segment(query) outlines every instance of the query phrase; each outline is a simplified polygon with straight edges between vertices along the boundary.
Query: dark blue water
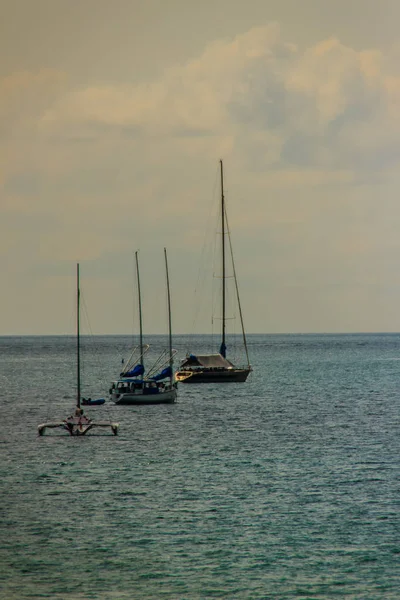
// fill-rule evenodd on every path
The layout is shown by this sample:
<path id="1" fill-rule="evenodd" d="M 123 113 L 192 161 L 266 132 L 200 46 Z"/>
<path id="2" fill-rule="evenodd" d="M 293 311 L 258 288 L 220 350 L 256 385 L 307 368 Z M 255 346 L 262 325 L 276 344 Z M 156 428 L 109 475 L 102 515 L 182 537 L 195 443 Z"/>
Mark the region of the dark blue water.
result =
<path id="1" fill-rule="evenodd" d="M 92 417 L 117 419 L 121 425 L 118 438 L 105 433 L 74 439 L 58 431 L 38 439 L 35 428 L 43 420 L 68 416 L 73 408 L 75 388 L 75 339 L 58 337 L 0 338 L 0 373 L 2 413 L 1 597 L 8 600 L 32 598 L 74 599 L 192 599 L 215 598 L 240 599 L 343 598 L 362 599 L 400 598 L 399 424 L 400 335 L 249 336 L 253 374 L 246 384 L 180 385 L 177 405 L 128 407 L 109 404 L 85 410 Z M 84 340 L 84 393 L 93 397 L 104 396 L 130 345 L 129 337 L 99 337 Z M 209 351 L 208 338 L 197 338 L 196 351 Z M 187 339 L 175 338 L 180 357 L 186 352 Z"/>

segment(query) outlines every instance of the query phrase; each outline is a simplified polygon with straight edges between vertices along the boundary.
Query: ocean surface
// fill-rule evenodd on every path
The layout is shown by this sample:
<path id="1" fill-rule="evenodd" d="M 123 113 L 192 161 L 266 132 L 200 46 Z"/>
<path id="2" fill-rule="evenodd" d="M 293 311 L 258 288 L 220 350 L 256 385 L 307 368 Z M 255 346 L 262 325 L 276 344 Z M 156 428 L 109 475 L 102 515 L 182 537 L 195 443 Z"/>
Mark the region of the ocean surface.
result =
<path id="1" fill-rule="evenodd" d="M 75 341 L 73 337 L 0 337 L 1 426 L 1 599 L 45 598 L 70 600 L 175 599 L 400 599 L 400 503 L 399 468 L 400 444 L 400 335 L 255 335 L 249 336 L 249 350 L 254 372 L 245 384 L 179 385 L 177 404 L 131 407 L 111 404 L 86 408 L 86 415 L 97 418 L 112 418 L 121 424 L 118 438 L 105 431 L 76 439 L 54 429 L 39 439 L 36 425 L 46 420 L 64 418 L 73 411 L 76 386 Z M 83 395 L 107 398 L 111 380 L 120 372 L 122 356 L 127 359 L 132 340 L 124 336 L 101 336 L 83 339 Z M 210 351 L 210 336 L 194 337 L 190 350 L 200 353 Z M 190 339 L 183 336 L 173 338 L 179 357 L 184 357 Z M 155 348 L 166 342 L 162 337 L 150 336 L 146 339 Z"/>

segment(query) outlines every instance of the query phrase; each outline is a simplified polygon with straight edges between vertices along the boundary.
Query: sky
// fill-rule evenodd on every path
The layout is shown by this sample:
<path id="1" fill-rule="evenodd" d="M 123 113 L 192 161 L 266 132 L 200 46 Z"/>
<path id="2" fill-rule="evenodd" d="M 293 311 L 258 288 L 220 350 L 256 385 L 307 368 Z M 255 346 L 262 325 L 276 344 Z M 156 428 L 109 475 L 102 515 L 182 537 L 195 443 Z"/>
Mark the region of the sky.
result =
<path id="1" fill-rule="evenodd" d="M 145 332 L 164 333 L 167 325 L 163 247 L 167 247 L 171 285 L 173 331 L 177 333 L 211 332 L 218 327 L 218 306 L 212 310 L 212 260 L 207 249 L 218 230 L 217 220 L 219 159 L 224 160 L 226 200 L 246 330 L 250 333 L 365 332 L 400 331 L 400 201 L 400 46 L 398 39 L 400 4 L 397 0 L 245 0 L 145 0 L 2 0 L 0 11 L 0 263 L 1 276 L 0 335 L 74 334 L 75 264 L 80 262 L 82 290 L 93 334 L 131 334 L 135 326 L 134 251 L 139 250 Z"/>

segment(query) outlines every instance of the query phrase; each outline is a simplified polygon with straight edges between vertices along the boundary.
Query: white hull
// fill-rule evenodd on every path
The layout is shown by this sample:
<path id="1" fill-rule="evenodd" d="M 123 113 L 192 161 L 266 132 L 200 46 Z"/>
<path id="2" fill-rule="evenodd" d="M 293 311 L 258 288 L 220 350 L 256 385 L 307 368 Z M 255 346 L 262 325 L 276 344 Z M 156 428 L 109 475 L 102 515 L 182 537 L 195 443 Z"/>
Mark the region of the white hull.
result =
<path id="1" fill-rule="evenodd" d="M 177 396 L 177 389 L 174 387 L 173 389 L 157 392 L 159 393 L 143 393 L 143 390 L 136 390 L 134 394 L 133 392 L 119 393 L 113 392 L 111 395 L 111 399 L 115 404 L 126 405 L 145 405 L 169 403 L 175 403 Z"/>

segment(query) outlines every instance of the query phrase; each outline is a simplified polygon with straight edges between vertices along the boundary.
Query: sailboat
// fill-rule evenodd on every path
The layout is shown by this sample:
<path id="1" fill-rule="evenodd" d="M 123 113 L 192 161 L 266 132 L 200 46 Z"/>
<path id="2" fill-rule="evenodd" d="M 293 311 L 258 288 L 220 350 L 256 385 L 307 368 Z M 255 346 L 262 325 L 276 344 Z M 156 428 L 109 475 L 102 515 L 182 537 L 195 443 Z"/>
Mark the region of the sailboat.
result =
<path id="1" fill-rule="evenodd" d="M 43 423 L 38 426 L 38 433 L 41 437 L 47 428 L 60 428 L 66 430 L 71 436 L 80 436 L 84 435 L 90 430 L 94 428 L 110 428 L 115 436 L 118 432 L 119 424 L 109 421 L 100 421 L 96 422 L 85 415 L 81 407 L 82 403 L 81 390 L 81 372 L 80 325 L 80 268 L 78 263 L 76 272 L 77 286 L 76 290 L 77 306 L 77 323 L 76 321 L 77 337 L 76 355 L 77 357 L 77 392 L 76 405 L 74 414 L 63 420 L 52 422 L 47 422 Z"/>
<path id="2" fill-rule="evenodd" d="M 143 340 L 142 307 L 138 256 L 138 252 L 135 253 L 136 272 L 138 295 L 139 323 L 139 346 L 132 351 L 131 355 L 118 379 L 113 381 L 109 391 L 111 399 L 115 404 L 131 405 L 148 404 L 175 403 L 177 396 L 177 384 L 174 377 L 173 359 L 176 352 L 172 347 L 171 305 L 167 253 L 164 247 L 167 290 L 169 345 L 167 351 L 163 351 L 155 362 L 149 369 L 145 377 L 145 357 L 150 345 L 144 345 Z"/>
<path id="3" fill-rule="evenodd" d="M 248 351 L 238 287 L 227 218 L 224 193 L 224 184 L 223 161 L 220 159 L 221 201 L 222 255 L 222 322 L 221 341 L 219 353 L 202 355 L 190 353 L 181 363 L 180 368 L 175 375 L 177 381 L 184 383 L 213 383 L 236 382 L 245 382 L 252 368 L 249 362 Z M 237 302 L 239 311 L 243 340 L 247 361 L 246 366 L 235 366 L 227 357 L 226 334 L 226 323 L 227 319 L 226 310 L 227 291 L 226 286 L 226 239 L 228 235 Z"/>

